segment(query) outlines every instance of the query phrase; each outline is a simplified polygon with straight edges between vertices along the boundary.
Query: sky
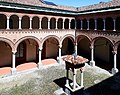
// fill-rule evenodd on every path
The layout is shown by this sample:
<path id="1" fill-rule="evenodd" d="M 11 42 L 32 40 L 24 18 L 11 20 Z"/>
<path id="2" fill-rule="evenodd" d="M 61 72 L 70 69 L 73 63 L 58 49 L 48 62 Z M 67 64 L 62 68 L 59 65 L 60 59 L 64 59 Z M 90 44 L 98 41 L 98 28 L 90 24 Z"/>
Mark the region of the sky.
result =
<path id="1" fill-rule="evenodd" d="M 68 6 L 79 7 L 93 4 L 98 4 L 100 2 L 107 2 L 112 0 L 44 0 L 47 1 L 52 2 L 58 5 L 63 5 Z"/>

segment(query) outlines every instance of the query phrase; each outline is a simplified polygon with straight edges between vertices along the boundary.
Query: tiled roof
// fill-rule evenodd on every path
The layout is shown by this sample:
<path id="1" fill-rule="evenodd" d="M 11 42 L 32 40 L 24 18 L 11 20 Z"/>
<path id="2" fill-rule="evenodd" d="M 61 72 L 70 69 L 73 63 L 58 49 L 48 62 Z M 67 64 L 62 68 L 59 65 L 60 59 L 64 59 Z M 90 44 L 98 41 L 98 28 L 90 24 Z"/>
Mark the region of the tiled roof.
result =
<path id="1" fill-rule="evenodd" d="M 101 9 L 109 8 L 114 7 L 118 7 L 119 6 L 120 8 L 120 0 L 114 0 L 107 2 L 100 2 L 99 4 L 95 4 L 87 6 L 79 7 L 78 8 L 69 6 L 56 5 L 52 5 L 43 3 L 43 0 L 0 0 L 0 1 L 4 2 L 8 2 L 22 4 L 36 6 L 44 7 L 49 8 L 58 9 L 71 11 L 75 11 L 78 12 L 76 11 L 80 12 L 85 11 L 89 11 Z"/>
<path id="2" fill-rule="evenodd" d="M 39 6 L 43 7 L 52 8 L 59 9 L 72 11 L 76 11 L 76 9 L 77 8 L 68 6 L 56 5 L 49 5 L 42 2 L 44 1 L 40 0 L 0 0 L 0 1 L 4 2 L 8 2 L 22 4 L 35 6 Z"/>
<path id="3" fill-rule="evenodd" d="M 78 10 L 78 11 L 82 12 L 80 11 L 85 11 L 94 10 L 106 8 L 116 7 L 120 6 L 120 0 L 112 0 L 114 1 L 106 2 L 100 2 L 99 4 L 95 4 L 87 6 L 85 6 L 77 8 Z"/>

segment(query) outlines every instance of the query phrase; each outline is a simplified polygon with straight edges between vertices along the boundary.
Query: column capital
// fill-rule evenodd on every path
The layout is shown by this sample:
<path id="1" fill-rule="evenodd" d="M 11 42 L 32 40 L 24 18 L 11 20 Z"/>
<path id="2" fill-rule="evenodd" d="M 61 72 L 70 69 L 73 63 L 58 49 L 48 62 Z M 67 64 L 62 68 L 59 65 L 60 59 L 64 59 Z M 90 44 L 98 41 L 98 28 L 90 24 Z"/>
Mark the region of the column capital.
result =
<path id="1" fill-rule="evenodd" d="M 94 49 L 94 46 L 92 45 L 91 44 L 90 49 Z"/>
<path id="2" fill-rule="evenodd" d="M 39 47 L 39 51 L 42 51 L 43 48 L 41 47 Z"/>
<path id="3" fill-rule="evenodd" d="M 16 54 L 17 51 L 12 51 L 13 54 Z"/>
<path id="4" fill-rule="evenodd" d="M 11 17 L 7 16 L 7 20 L 8 19 Z"/>
<path id="5" fill-rule="evenodd" d="M 32 19 L 32 17 L 30 17 L 30 22 Z"/>
<path id="6" fill-rule="evenodd" d="M 62 46 L 63 45 L 59 44 L 59 48 L 62 48 Z"/>
<path id="7" fill-rule="evenodd" d="M 23 19 L 21 18 L 23 17 L 19 17 L 19 20 Z"/>
<path id="8" fill-rule="evenodd" d="M 111 52 L 115 55 L 116 53 L 117 55 L 117 51 L 115 50 Z"/>

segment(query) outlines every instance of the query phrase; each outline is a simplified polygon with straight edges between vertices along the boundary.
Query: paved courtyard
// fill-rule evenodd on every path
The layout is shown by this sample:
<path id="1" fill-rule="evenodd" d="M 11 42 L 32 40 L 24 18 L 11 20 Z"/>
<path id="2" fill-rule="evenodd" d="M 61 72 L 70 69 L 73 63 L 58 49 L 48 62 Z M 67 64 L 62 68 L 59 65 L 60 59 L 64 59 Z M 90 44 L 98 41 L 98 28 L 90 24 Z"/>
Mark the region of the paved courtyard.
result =
<path id="1" fill-rule="evenodd" d="M 33 69 L 28 71 L 24 71 L 19 73 L 15 75 L 5 77 L 1 77 L 0 80 L 0 95 L 55 95 L 54 92 L 56 90 L 63 86 L 65 83 L 65 68 L 64 64 L 58 65 L 60 64 L 55 64 L 53 65 L 47 65 L 42 68 L 39 70 L 36 68 Z M 87 64 L 85 66 L 84 78 L 85 94 L 88 95 L 120 95 L 120 77 L 119 73 L 114 76 L 113 76 L 108 72 L 104 70 L 97 67 L 92 67 Z M 80 74 L 79 76 L 78 74 L 77 81 L 80 82 Z M 72 72 L 70 72 L 70 76 L 72 80 Z M 78 73 L 79 74 L 79 70 Z"/>

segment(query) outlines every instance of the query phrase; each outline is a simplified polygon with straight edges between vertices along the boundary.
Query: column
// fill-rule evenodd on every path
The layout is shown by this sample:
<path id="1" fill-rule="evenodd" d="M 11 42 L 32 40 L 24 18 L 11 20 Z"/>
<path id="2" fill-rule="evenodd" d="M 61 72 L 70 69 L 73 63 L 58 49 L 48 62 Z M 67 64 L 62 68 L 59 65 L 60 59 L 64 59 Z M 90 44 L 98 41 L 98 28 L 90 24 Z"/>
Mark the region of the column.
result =
<path id="1" fill-rule="evenodd" d="M 69 69 L 67 69 L 66 72 L 66 84 L 65 84 L 68 88 L 69 84 Z"/>
<path id="2" fill-rule="evenodd" d="M 89 47 L 91 48 L 91 59 L 90 64 L 91 66 L 95 66 L 94 55 L 94 46 Z"/>
<path id="3" fill-rule="evenodd" d="M 116 19 L 115 18 L 113 19 L 114 27 L 113 31 L 116 31 Z"/>
<path id="4" fill-rule="evenodd" d="M 58 24 L 58 20 L 56 18 L 56 29 L 58 29 L 57 22 Z"/>
<path id="5" fill-rule="evenodd" d="M 81 19 L 81 31 L 83 28 L 83 21 Z"/>
<path id="6" fill-rule="evenodd" d="M 41 18 L 39 18 L 39 29 L 41 29 Z"/>
<path id="7" fill-rule="evenodd" d="M 77 21 L 75 19 L 75 29 L 77 29 Z"/>
<path id="8" fill-rule="evenodd" d="M 76 72 L 77 72 L 75 68 L 73 71 L 73 90 L 77 89 L 76 88 Z"/>
<path id="9" fill-rule="evenodd" d="M 19 19 L 19 29 L 23 29 L 21 27 L 21 22 L 22 18 L 20 16 Z"/>
<path id="10" fill-rule="evenodd" d="M 71 29 L 71 18 L 69 21 L 69 29 Z"/>
<path id="11" fill-rule="evenodd" d="M 48 29 L 50 29 L 50 17 L 48 20 Z"/>
<path id="12" fill-rule="evenodd" d="M 114 68 L 112 68 L 112 74 L 116 74 L 118 72 L 117 65 L 117 51 L 113 51 L 114 57 Z"/>
<path id="13" fill-rule="evenodd" d="M 65 20 L 63 18 L 63 25 L 62 29 L 64 29 L 64 24 Z"/>
<path id="14" fill-rule="evenodd" d="M 39 56 L 38 69 L 39 69 L 43 66 L 41 60 L 42 48 L 39 48 Z"/>
<path id="15" fill-rule="evenodd" d="M 77 56 L 77 42 L 75 42 L 75 52 Z"/>
<path id="16" fill-rule="evenodd" d="M 28 29 L 32 29 L 32 18 L 30 18 L 30 28 Z"/>
<path id="17" fill-rule="evenodd" d="M 89 20 L 87 20 L 87 27 L 88 25 L 87 30 L 89 30 Z"/>
<path id="18" fill-rule="evenodd" d="M 9 17 L 7 17 L 7 29 L 10 29 L 9 24 Z"/>
<path id="19" fill-rule="evenodd" d="M 105 18 L 103 19 L 104 27 L 103 31 L 106 31 L 106 22 Z"/>
<path id="20" fill-rule="evenodd" d="M 12 51 L 12 70 L 11 68 L 12 74 L 15 74 L 16 72 L 15 64 L 16 62 L 16 52 Z"/>
<path id="21" fill-rule="evenodd" d="M 97 19 L 95 19 L 95 29 L 93 30 L 97 30 Z"/>
<path id="22" fill-rule="evenodd" d="M 61 51 L 62 45 L 59 45 L 59 64 L 63 63 L 61 61 Z"/>
<path id="23" fill-rule="evenodd" d="M 81 81 L 80 85 L 81 83 L 81 87 L 83 87 L 83 72 L 84 71 L 80 70 L 81 74 L 81 78 L 80 83 Z"/>

